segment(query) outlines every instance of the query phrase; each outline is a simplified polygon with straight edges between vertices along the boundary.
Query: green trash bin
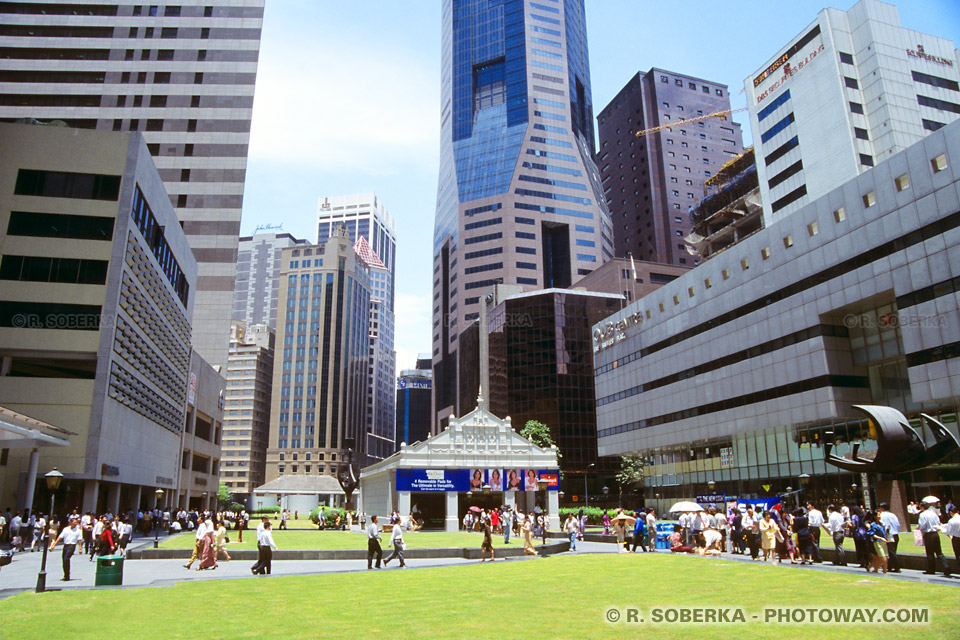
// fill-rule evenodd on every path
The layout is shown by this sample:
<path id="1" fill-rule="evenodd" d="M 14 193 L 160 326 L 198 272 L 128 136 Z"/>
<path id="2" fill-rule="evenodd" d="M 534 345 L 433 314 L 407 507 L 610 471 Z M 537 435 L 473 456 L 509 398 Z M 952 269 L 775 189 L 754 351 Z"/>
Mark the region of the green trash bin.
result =
<path id="1" fill-rule="evenodd" d="M 101 556 L 97 558 L 95 581 L 95 586 L 117 586 L 122 585 L 123 569 L 124 557 L 119 555 L 112 556 Z"/>

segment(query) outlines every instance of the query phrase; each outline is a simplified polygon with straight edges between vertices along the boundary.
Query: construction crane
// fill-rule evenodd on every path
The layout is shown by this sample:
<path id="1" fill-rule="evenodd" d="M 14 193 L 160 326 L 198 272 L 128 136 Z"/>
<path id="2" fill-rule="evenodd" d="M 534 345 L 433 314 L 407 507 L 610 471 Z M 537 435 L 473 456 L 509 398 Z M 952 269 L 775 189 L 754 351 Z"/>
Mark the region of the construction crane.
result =
<path id="1" fill-rule="evenodd" d="M 749 108 L 745 106 L 734 109 L 719 111 L 682 120 L 639 131 L 636 134 L 637 137 L 642 137 L 648 134 L 656 132 L 665 129 L 671 129 L 683 125 L 704 120 L 715 117 L 724 117 L 730 114 L 746 110 Z"/>

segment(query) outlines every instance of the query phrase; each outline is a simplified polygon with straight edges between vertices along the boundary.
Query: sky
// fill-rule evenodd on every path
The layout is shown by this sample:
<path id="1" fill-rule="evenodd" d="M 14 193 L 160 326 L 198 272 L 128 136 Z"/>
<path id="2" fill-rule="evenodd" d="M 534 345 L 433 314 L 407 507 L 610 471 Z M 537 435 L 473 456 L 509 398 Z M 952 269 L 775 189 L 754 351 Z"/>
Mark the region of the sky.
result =
<path id="1" fill-rule="evenodd" d="M 319 197 L 375 191 L 397 222 L 396 344 L 398 369 L 413 368 L 417 353 L 431 351 L 432 238 L 437 186 L 440 124 L 440 0 L 367 0 L 359 3 L 336 0 L 268 0 L 264 19 L 240 234 L 251 235 L 258 225 L 282 225 L 285 232 L 316 242 L 316 210 Z M 744 106 L 743 80 L 808 25 L 826 5 L 848 10 L 853 0 L 824 4 L 825 0 L 676 2 L 646 0 L 585 0 L 594 115 L 600 112 L 635 73 L 658 67 L 730 86 L 733 108 Z M 956 0 L 903 0 L 896 3 L 903 27 L 960 41 L 960 2 Z M 743 125 L 745 146 L 752 137 L 745 112 L 732 118 Z"/>

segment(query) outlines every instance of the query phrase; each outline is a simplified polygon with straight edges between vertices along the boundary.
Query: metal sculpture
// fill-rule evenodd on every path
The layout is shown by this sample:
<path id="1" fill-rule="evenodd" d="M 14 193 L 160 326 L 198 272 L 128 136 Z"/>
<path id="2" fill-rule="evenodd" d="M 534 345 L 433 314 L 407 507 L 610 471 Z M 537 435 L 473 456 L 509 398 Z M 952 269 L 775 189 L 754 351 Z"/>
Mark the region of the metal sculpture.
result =
<path id="1" fill-rule="evenodd" d="M 889 406 L 865 405 L 853 405 L 854 409 L 866 414 L 876 435 L 877 451 L 872 459 L 859 456 L 860 444 L 855 442 L 851 459 L 832 454 L 833 443 L 825 443 L 825 460 L 846 471 L 872 473 L 897 473 L 917 470 L 939 462 L 960 449 L 960 441 L 941 423 L 927 414 L 919 414 L 934 435 L 935 442 L 931 447 L 926 446 L 922 437 L 909 423 L 906 417 L 898 410 Z"/>
<path id="2" fill-rule="evenodd" d="M 345 456 L 342 456 L 341 463 L 338 468 L 337 479 L 345 494 L 345 508 L 352 509 L 352 494 L 358 486 L 358 480 L 354 471 L 353 456 L 353 449 L 355 442 L 352 438 L 344 438 Z"/>

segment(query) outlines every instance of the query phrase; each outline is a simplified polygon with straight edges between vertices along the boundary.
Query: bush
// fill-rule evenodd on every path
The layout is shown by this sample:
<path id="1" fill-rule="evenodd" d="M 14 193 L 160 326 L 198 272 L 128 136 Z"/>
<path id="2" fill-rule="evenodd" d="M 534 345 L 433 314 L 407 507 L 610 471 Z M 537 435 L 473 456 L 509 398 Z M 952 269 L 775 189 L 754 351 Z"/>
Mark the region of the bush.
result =
<path id="1" fill-rule="evenodd" d="M 228 505 L 227 510 L 232 511 L 236 513 L 240 513 L 244 507 L 242 504 L 236 502 L 232 502 Z"/>
<path id="2" fill-rule="evenodd" d="M 274 506 L 270 507 L 263 507 L 250 511 L 249 513 L 251 517 L 260 516 L 271 516 L 278 515 L 281 510 L 279 506 Z"/>
<path id="3" fill-rule="evenodd" d="M 341 520 L 341 525 L 345 524 L 346 520 L 346 510 L 336 508 L 324 507 L 325 525 L 327 527 L 334 527 L 336 522 L 337 515 L 339 515 Z M 311 522 L 315 525 L 319 525 L 319 517 L 320 507 L 317 507 L 310 512 L 309 517 Z"/>
<path id="4" fill-rule="evenodd" d="M 582 509 L 583 514 L 587 516 L 587 521 L 588 525 L 602 525 L 602 518 L 605 511 L 612 517 L 615 513 L 615 509 L 609 509 L 605 510 L 598 507 L 576 507 L 572 508 L 559 508 L 559 514 L 561 525 L 566 519 L 568 514 L 572 512 L 576 517 Z"/>

